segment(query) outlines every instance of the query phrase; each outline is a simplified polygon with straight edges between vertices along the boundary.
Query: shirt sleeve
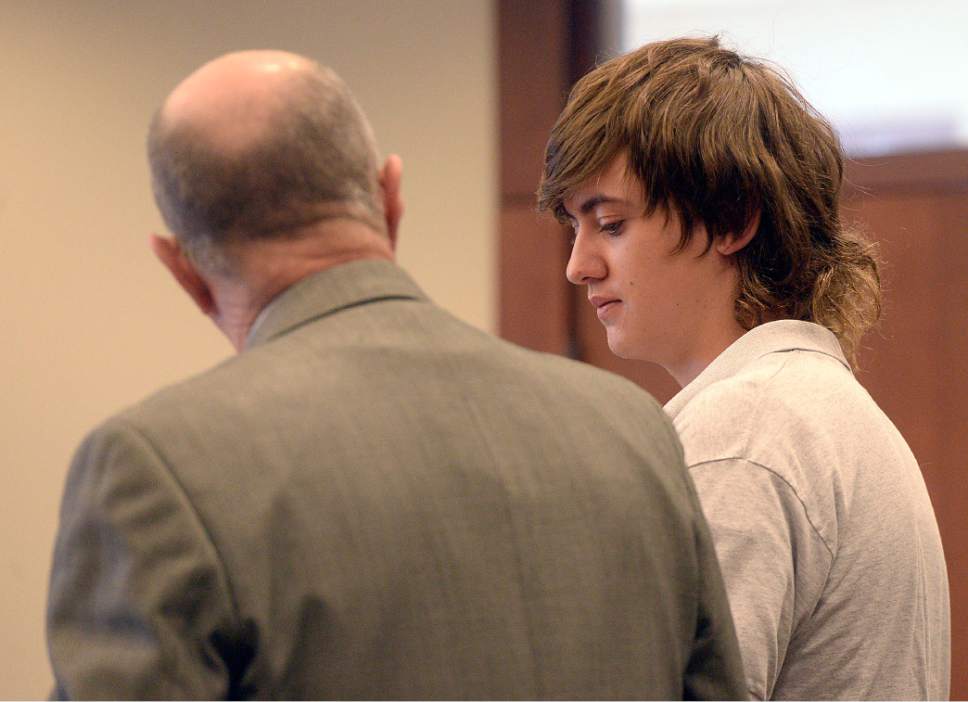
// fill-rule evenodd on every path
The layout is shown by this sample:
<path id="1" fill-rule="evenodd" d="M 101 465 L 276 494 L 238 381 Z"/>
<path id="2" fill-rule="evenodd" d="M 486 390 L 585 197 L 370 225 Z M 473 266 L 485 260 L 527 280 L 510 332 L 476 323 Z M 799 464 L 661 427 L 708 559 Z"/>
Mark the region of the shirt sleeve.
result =
<path id="1" fill-rule="evenodd" d="M 769 699 L 781 672 L 786 654 L 799 622 L 820 594 L 816 584 L 824 581 L 831 565 L 830 553 L 811 522 L 805 506 L 791 485 L 770 468 L 742 459 L 726 459 L 691 465 L 690 471 L 709 525 L 725 583 L 742 656 L 750 695 L 755 699 Z"/>
<path id="2" fill-rule="evenodd" d="M 55 679 L 54 698 L 146 699 L 195 697 L 215 699 L 230 695 L 233 660 L 234 609 L 225 575 L 214 546 L 184 492 L 153 447 L 134 429 L 115 421 L 90 436 L 78 451 L 71 465 L 62 504 L 51 575 L 47 616 L 48 647 Z"/>
<path id="3" fill-rule="evenodd" d="M 698 575 L 698 611 L 695 641 L 685 675 L 683 698 L 687 700 L 748 700 L 740 653 L 723 580 L 711 537 L 691 483 L 688 490 L 697 516 L 694 530 Z"/>

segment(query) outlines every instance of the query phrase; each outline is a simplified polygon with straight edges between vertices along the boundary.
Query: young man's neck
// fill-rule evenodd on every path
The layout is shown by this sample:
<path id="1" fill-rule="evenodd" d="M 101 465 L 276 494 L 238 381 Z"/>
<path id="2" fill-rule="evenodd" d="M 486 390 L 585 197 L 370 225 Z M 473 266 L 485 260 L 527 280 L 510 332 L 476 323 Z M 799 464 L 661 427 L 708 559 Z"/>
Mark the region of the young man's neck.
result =
<path id="1" fill-rule="evenodd" d="M 725 350 L 747 332 L 732 318 L 731 323 L 724 325 L 713 333 L 707 333 L 701 337 L 697 337 L 697 344 L 686 353 L 682 354 L 680 358 L 662 364 L 665 368 L 681 387 L 685 387 L 697 377 Z"/>

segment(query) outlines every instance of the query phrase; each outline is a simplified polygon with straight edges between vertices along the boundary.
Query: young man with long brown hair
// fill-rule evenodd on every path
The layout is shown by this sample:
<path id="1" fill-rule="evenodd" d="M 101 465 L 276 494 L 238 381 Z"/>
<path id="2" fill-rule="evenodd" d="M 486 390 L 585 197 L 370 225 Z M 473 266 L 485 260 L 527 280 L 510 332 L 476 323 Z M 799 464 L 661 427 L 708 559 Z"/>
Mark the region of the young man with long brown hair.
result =
<path id="1" fill-rule="evenodd" d="M 945 698 L 949 691 L 949 616 L 946 571 L 936 520 L 918 465 L 902 436 L 851 374 L 861 338 L 880 313 L 880 284 L 873 246 L 841 221 L 839 207 L 844 158 L 835 132 L 776 68 L 723 48 L 716 38 L 655 42 L 599 66 L 576 84 L 549 140 L 538 204 L 574 228 L 574 244 L 566 275 L 572 283 L 584 285 L 616 355 L 660 363 L 684 388 L 666 407 L 681 435 L 691 475 L 712 528 L 741 645 L 750 694 L 757 698 Z"/>

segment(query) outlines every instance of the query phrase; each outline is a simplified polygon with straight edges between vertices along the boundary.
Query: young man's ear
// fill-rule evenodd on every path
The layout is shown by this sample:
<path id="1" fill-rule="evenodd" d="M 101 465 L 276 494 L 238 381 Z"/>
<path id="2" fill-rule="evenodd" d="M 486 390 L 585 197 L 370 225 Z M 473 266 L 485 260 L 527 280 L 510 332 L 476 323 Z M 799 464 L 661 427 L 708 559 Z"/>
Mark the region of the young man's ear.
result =
<path id="1" fill-rule="evenodd" d="M 189 295 L 201 312 L 207 316 L 211 316 L 215 309 L 214 297 L 208 284 L 182 250 L 178 242 L 173 238 L 166 238 L 152 233 L 149 238 L 149 244 L 151 249 L 160 262 L 164 265 L 182 288 Z"/>
<path id="2" fill-rule="evenodd" d="M 749 244 L 756 234 L 758 230 L 760 222 L 760 213 L 758 210 L 743 231 L 738 234 L 734 233 L 729 233 L 717 240 L 715 247 L 718 253 L 724 256 L 729 256 L 739 251 Z"/>
<path id="3" fill-rule="evenodd" d="M 397 239 L 399 223 L 403 215 L 404 209 L 404 204 L 401 193 L 402 167 L 402 161 L 398 155 L 391 154 L 387 159 L 379 174 L 379 182 L 382 195 L 385 220 L 391 246 L 395 251 Z"/>

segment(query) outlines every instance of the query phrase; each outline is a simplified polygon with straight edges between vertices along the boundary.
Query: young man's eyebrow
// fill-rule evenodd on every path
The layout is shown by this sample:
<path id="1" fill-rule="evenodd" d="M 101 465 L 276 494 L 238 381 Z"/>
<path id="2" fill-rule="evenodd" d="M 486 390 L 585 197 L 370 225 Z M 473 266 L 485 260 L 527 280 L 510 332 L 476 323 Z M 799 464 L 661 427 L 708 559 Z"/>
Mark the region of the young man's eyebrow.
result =
<path id="1" fill-rule="evenodd" d="M 580 207 L 579 210 L 581 214 L 587 214 L 600 205 L 613 203 L 620 204 L 629 204 L 626 200 L 620 198 L 609 196 L 602 194 L 596 194 L 583 202 Z"/>

